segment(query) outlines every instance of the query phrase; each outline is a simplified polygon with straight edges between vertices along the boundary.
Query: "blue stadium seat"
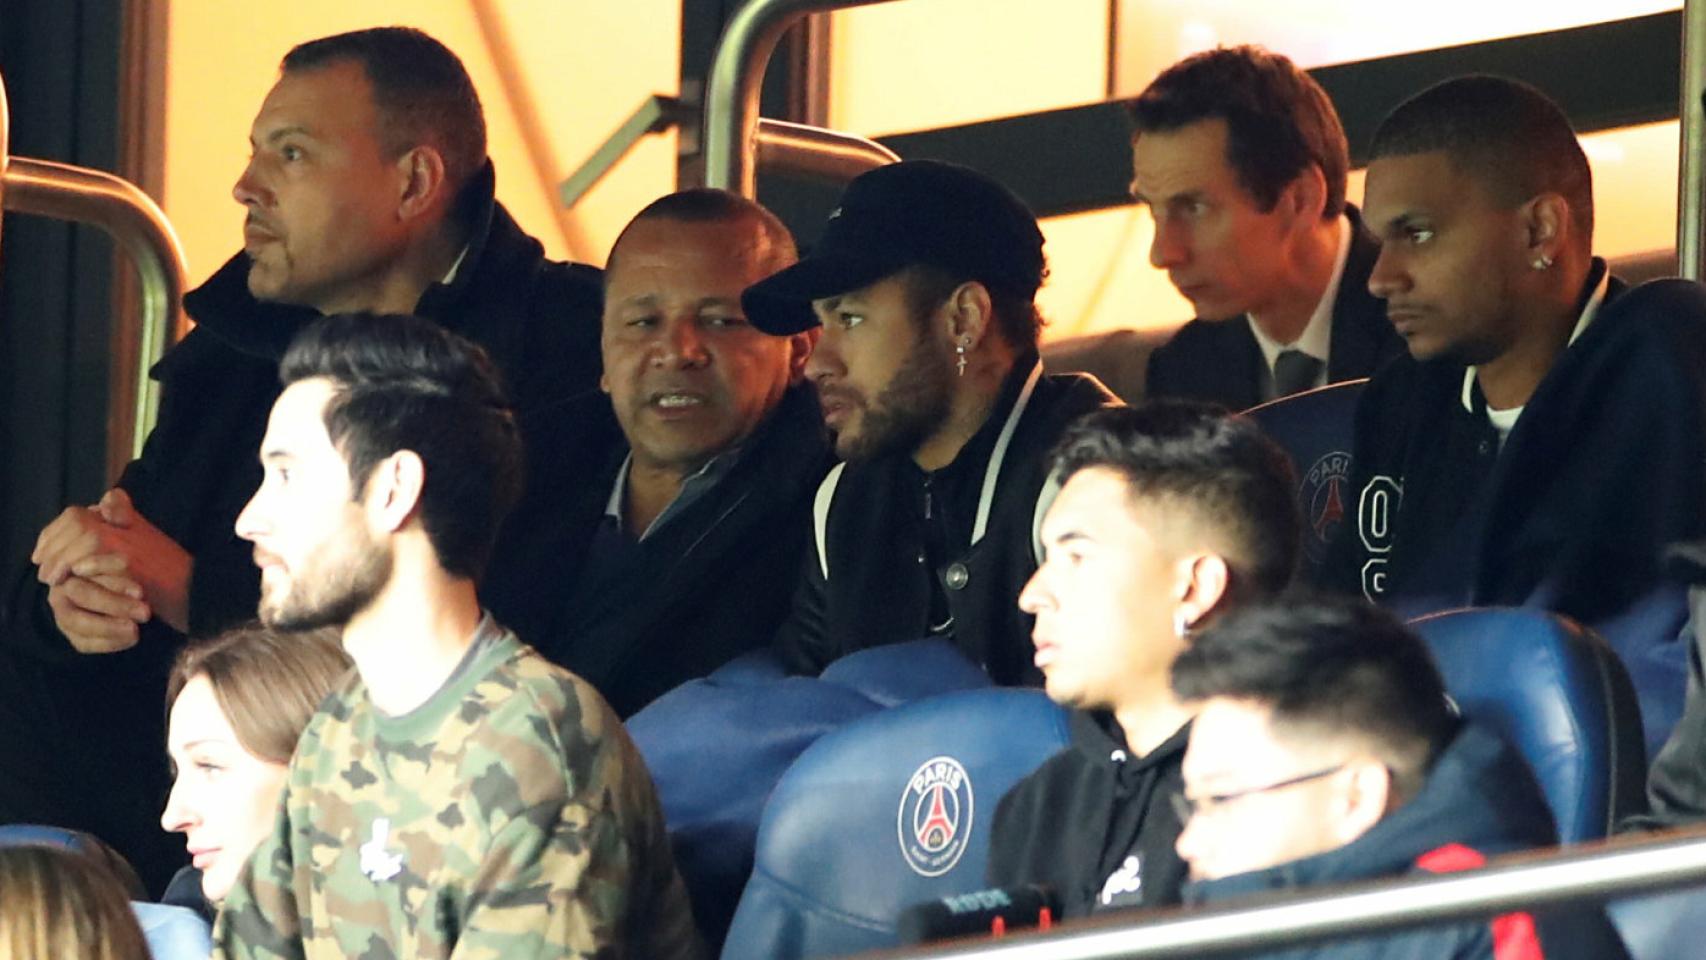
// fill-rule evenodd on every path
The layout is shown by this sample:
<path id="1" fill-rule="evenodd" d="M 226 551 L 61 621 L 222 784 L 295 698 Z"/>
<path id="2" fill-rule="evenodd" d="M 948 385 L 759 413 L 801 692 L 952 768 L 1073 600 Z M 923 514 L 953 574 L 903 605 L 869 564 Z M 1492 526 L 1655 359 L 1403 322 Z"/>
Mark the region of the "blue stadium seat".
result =
<path id="1" fill-rule="evenodd" d="M 948 692 L 986 687 L 992 685 L 988 675 L 951 644 L 938 640 L 923 640 L 904 644 L 875 647 L 849 654 L 829 664 L 819 676 L 823 682 L 853 690 L 885 708 Z"/>
<path id="2" fill-rule="evenodd" d="M 1694 636 L 1686 629 L 1689 615 L 1687 588 L 1680 584 L 1663 584 L 1615 616 L 1589 625 L 1596 632 L 1603 636 L 1624 664 L 1639 701 L 1647 757 L 1656 757 L 1683 714 L 1689 680 L 1689 652 Z"/>
<path id="3" fill-rule="evenodd" d="M 1477 608 L 1432 614 L 1412 622 L 1434 653 L 1450 693 L 1465 715 L 1499 732 L 1521 751 L 1536 775 L 1554 815 L 1561 842 L 1570 843 L 1606 837 L 1617 822 L 1644 805 L 1645 755 L 1634 691 L 1619 658 L 1599 636 L 1562 617 L 1533 609 Z"/>
<path id="4" fill-rule="evenodd" d="M 756 865 L 730 929 L 723 957 L 822 958 L 897 945 L 896 921 L 903 908 L 925 900 L 983 887 L 990 825 L 997 802 L 1011 786 L 1068 743 L 1066 712 L 1035 690 L 989 689 L 936 696 L 875 714 L 821 739 L 802 755 L 777 786 L 760 826 Z"/>
<path id="5" fill-rule="evenodd" d="M 1316 582 L 1332 532 L 1356 508 L 1350 488 L 1355 409 L 1367 381 L 1363 379 L 1341 382 L 1264 403 L 1245 412 L 1290 455 L 1298 473 L 1299 486 L 1298 495 L 1306 525 L 1300 574 L 1302 582 Z"/>
<path id="6" fill-rule="evenodd" d="M 132 908 L 142 930 L 153 960 L 207 960 L 213 949 L 210 925 L 200 915 L 187 908 L 154 903 L 132 902 Z"/>
<path id="7" fill-rule="evenodd" d="M 990 685 L 987 675 L 946 642 L 929 640 L 860 650 L 829 665 L 820 678 L 788 677 L 772 654 L 762 650 L 733 661 L 708 677 L 681 685 L 628 719 L 626 726 L 656 781 L 677 862 L 693 901 L 696 918 L 710 943 L 720 943 L 750 873 L 761 814 L 775 784 L 800 755 L 820 737 L 857 719 L 914 698 Z"/>
<path id="8" fill-rule="evenodd" d="M 1706 889 L 1695 888 L 1612 901 L 1607 906 L 1607 912 L 1623 941 L 1631 960 L 1690 960 L 1706 951 Z"/>

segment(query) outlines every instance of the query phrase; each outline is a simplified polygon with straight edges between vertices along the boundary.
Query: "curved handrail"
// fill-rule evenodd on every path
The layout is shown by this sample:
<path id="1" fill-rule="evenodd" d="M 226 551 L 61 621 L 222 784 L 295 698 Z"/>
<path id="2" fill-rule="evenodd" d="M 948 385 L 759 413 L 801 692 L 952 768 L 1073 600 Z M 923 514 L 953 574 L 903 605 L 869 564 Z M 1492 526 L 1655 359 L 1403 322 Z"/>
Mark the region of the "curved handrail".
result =
<path id="1" fill-rule="evenodd" d="M 760 89 L 764 73 L 781 35 L 795 22 L 809 14 L 889 2 L 893 0 L 749 0 L 731 19 L 716 50 L 707 83 L 704 121 L 706 186 L 730 190 L 750 198 L 755 197 L 759 123 L 758 114 Z"/>
<path id="2" fill-rule="evenodd" d="M 1471 871 L 1372 882 L 1308 892 L 1258 904 L 1103 914 L 1061 925 L 1048 932 L 859 955 L 866 960 L 1128 960 L 1182 956 L 1209 957 L 1277 949 L 1326 940 L 1473 919 L 1567 903 L 1598 902 L 1611 898 L 1690 886 L 1706 882 L 1706 829 L 1697 828 L 1640 839 L 1622 839 L 1574 846 L 1565 851 L 1515 855 Z"/>
<path id="3" fill-rule="evenodd" d="M 113 237 L 129 255 L 140 276 L 143 307 L 139 321 L 121 312 L 119 322 L 136 327 L 115 331 L 115 342 L 136 342 L 138 351 L 128 446 L 131 457 L 139 456 L 158 409 L 158 389 L 148 372 L 164 353 L 176 324 L 187 273 L 182 246 L 161 208 L 137 186 L 112 174 L 57 162 L 8 156 L 5 87 L 0 79 L 0 210 L 38 215 L 97 226 Z"/>
<path id="4" fill-rule="evenodd" d="M 757 129 L 757 160 L 760 166 L 780 168 L 845 181 L 871 169 L 900 161 L 900 157 L 889 148 L 869 139 L 838 131 L 761 117 Z"/>

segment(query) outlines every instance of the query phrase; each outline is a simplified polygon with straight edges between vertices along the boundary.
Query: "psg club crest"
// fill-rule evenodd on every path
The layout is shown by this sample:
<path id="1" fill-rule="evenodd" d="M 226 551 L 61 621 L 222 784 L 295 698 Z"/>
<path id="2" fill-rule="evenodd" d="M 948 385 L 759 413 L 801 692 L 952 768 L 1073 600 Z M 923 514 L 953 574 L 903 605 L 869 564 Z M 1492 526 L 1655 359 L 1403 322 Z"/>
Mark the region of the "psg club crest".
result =
<path id="1" fill-rule="evenodd" d="M 925 878 L 940 876 L 953 868 L 967 847 L 972 825 L 973 809 L 973 789 L 964 767 L 952 757 L 940 756 L 924 762 L 911 777 L 901 799 L 897 819 L 898 840 L 903 857 L 911 869 Z"/>
<path id="2" fill-rule="evenodd" d="M 1319 564 L 1324 561 L 1328 545 L 1335 530 L 1345 517 L 1352 457 L 1348 452 L 1333 451 L 1318 458 L 1305 475 L 1300 485 L 1300 500 L 1309 529 L 1304 541 L 1305 552 L 1312 563 Z"/>

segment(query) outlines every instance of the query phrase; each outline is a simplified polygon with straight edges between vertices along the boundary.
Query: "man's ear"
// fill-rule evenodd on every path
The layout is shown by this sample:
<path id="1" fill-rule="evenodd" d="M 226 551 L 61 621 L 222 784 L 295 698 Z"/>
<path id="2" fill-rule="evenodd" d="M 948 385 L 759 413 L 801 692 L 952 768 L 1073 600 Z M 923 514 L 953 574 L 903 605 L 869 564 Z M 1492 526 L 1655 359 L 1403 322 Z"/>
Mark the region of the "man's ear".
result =
<path id="1" fill-rule="evenodd" d="M 945 329 L 951 345 L 964 345 L 968 353 L 974 351 L 989 332 L 993 323 L 993 304 L 987 288 L 979 281 L 967 281 L 956 288 L 948 297 L 937 315 L 946 321 Z"/>
<path id="2" fill-rule="evenodd" d="M 1278 202 L 1294 224 L 1310 226 L 1320 222 L 1324 215 L 1327 193 L 1324 174 L 1320 167 L 1311 163 L 1283 189 Z"/>
<path id="3" fill-rule="evenodd" d="M 1542 193 L 1529 200 L 1519 211 L 1526 238 L 1525 258 L 1539 269 L 1546 269 L 1539 264 L 1549 265 L 1556 261 L 1566 244 L 1571 226 L 1571 213 L 1568 202 L 1562 195 L 1555 193 Z"/>
<path id="4" fill-rule="evenodd" d="M 417 453 L 410 450 L 399 450 L 376 464 L 368 479 L 363 505 L 375 527 L 390 533 L 399 532 L 414 514 L 419 504 L 424 482 L 424 465 Z"/>
<path id="5" fill-rule="evenodd" d="M 439 205 L 447 188 L 445 164 L 442 155 L 435 147 L 423 144 L 404 152 L 395 163 L 400 189 L 397 211 L 399 220 L 408 221 L 430 213 Z"/>
<path id="6" fill-rule="evenodd" d="M 1180 582 L 1184 585 L 1178 610 L 1187 628 L 1194 626 L 1219 604 L 1224 597 L 1229 586 L 1230 571 L 1223 557 L 1213 553 L 1202 553 L 1185 558 L 1182 562 Z"/>
<path id="7" fill-rule="evenodd" d="M 789 384 L 798 384 L 803 380 L 806 366 L 812 352 L 822 333 L 822 327 L 814 327 L 808 330 L 787 337 L 789 380 Z"/>
<path id="8" fill-rule="evenodd" d="M 1395 797 L 1391 772 L 1385 765 L 1371 760 L 1357 760 L 1347 764 L 1345 773 L 1349 775 L 1349 789 L 1342 797 L 1342 808 L 1333 822 L 1334 837 L 1341 846 L 1349 843 L 1363 835 L 1390 812 Z"/>

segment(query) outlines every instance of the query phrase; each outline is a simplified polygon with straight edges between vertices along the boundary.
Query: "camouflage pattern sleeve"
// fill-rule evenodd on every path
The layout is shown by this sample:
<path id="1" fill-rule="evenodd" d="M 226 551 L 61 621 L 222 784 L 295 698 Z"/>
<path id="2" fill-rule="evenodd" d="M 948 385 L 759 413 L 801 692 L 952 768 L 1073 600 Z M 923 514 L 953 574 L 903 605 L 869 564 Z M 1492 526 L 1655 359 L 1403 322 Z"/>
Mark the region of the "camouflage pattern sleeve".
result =
<path id="1" fill-rule="evenodd" d="M 611 956 L 621 927 L 622 898 L 603 896 L 589 882 L 594 846 L 585 842 L 588 811 L 572 806 L 532 808 L 493 837 L 452 957 L 473 960 L 497 960 L 510 957 L 543 957 L 586 958 Z"/>
<path id="2" fill-rule="evenodd" d="M 590 686 L 559 673 L 554 683 L 531 687 L 535 694 L 548 690 L 542 709 L 529 710 L 520 728 L 499 717 L 472 736 L 471 748 L 484 736 L 493 736 L 492 749 L 502 748 L 507 773 L 529 780 L 528 752 L 539 751 L 531 760 L 551 766 L 563 788 L 558 797 L 525 808 L 495 828 L 475 882 L 453 957 L 474 960 L 521 957 L 688 959 L 700 956 L 697 934 L 666 841 L 653 827 L 662 821 L 648 774 L 619 721 Z M 503 810 L 509 786 L 488 767 L 485 781 L 475 785 L 489 809 Z M 653 881 L 659 875 L 674 886 Z"/>

